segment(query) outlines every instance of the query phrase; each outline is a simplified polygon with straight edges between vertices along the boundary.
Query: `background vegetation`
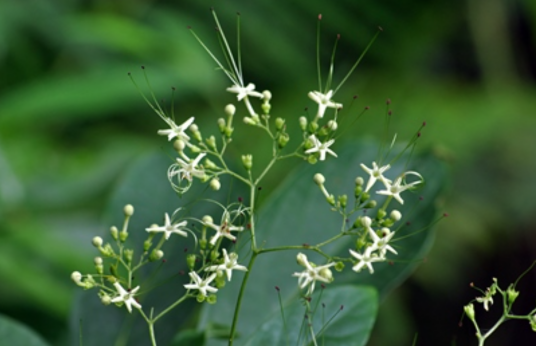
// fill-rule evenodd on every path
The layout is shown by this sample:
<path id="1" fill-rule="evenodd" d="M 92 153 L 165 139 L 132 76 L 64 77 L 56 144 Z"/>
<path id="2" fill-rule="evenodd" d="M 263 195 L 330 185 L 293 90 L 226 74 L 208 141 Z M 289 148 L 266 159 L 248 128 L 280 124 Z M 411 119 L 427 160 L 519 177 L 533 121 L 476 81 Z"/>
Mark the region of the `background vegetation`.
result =
<path id="1" fill-rule="evenodd" d="M 0 279 L 0 312 L 31 327 L 52 344 L 68 345 L 68 317 L 77 287 L 68 279 L 72 270 L 90 270 L 94 250 L 89 243 L 92 235 L 106 233 L 110 218 L 105 213 L 111 192 L 135 159 L 159 150 L 164 157 L 163 140 L 154 134 L 163 125 L 142 101 L 126 74 L 131 71 L 141 82 L 140 64 L 146 67 L 156 94 L 169 101 L 170 86 L 176 86 L 176 113 L 181 117 L 195 116 L 201 123 L 213 123 L 223 104 L 235 101 L 234 95 L 222 92 L 229 84 L 185 28 L 190 25 L 216 49 L 217 45 L 208 8 L 214 4 L 229 36 L 234 36 L 236 11 L 241 12 L 243 59 L 246 79 L 274 93 L 274 112 L 297 118 L 310 103 L 305 94 L 317 86 L 315 62 L 316 16 L 323 13 L 321 44 L 327 62 L 337 33 L 341 34 L 334 81 L 341 78 L 381 24 L 384 30 L 358 69 L 335 99 L 347 104 L 353 95 L 359 95 L 352 112 L 371 106 L 365 118 L 344 135 L 349 138 L 379 133 L 386 98 L 392 99 L 394 129 L 399 129 L 399 138 L 406 138 L 426 120 L 421 146 L 430 146 L 452 164 L 452 185 L 442 207 L 451 215 L 435 229 L 438 238 L 430 254 L 410 280 L 383 301 L 371 345 L 409 345 L 416 333 L 420 345 L 473 345 L 471 326 L 458 327 L 463 305 L 477 294 L 467 284 L 487 287 L 495 276 L 504 284 L 513 281 L 536 257 L 535 211 L 536 133 L 536 2 L 530 0 L 384 1 L 226 1 L 222 3 L 135 0 L 41 1 L 1 0 L 0 5 Z M 489 345 L 523 344 L 536 339 L 528 325 L 507 324 Z M 535 302 L 536 272 L 532 271 L 521 283 L 520 313 Z M 251 136 L 235 140 L 260 155 L 264 142 L 251 143 Z M 267 182 L 266 194 L 277 179 Z M 287 174 L 281 166 L 279 175 Z"/>

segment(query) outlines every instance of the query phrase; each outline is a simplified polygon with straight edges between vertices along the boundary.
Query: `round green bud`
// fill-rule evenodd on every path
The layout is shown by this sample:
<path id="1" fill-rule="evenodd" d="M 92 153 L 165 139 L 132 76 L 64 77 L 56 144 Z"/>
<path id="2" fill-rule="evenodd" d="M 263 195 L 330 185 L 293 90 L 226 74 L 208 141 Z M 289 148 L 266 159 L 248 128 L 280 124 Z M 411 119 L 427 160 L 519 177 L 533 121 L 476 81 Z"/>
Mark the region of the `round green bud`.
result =
<path id="1" fill-rule="evenodd" d="M 261 106 L 262 109 L 264 114 L 268 115 L 271 109 L 271 106 L 269 102 L 265 102 L 267 103 L 263 103 Z"/>
<path id="2" fill-rule="evenodd" d="M 252 167 L 252 155 L 250 154 L 246 155 L 242 155 L 242 157 L 241 157 L 244 168 L 249 171 Z"/>
<path id="3" fill-rule="evenodd" d="M 390 214 L 390 219 L 394 221 L 395 222 L 400 220 L 402 216 L 401 212 L 397 210 L 392 210 Z"/>
<path id="4" fill-rule="evenodd" d="M 221 188 L 221 184 L 219 180 L 220 179 L 214 178 L 210 181 L 210 186 L 212 190 L 217 191 Z"/>
<path id="5" fill-rule="evenodd" d="M 302 253 L 299 253 L 297 256 L 297 263 L 300 265 L 305 267 L 307 262 L 308 262 L 307 259 L 306 255 Z"/>
<path id="6" fill-rule="evenodd" d="M 362 186 L 364 184 L 364 180 L 363 178 L 359 176 L 360 177 L 356 177 L 355 182 L 356 185 L 358 186 Z"/>
<path id="7" fill-rule="evenodd" d="M 134 251 L 131 249 L 125 249 L 123 253 L 124 255 L 125 260 L 126 258 L 127 263 L 131 263 L 133 258 Z"/>
<path id="8" fill-rule="evenodd" d="M 224 130 L 224 135 L 228 138 L 230 138 L 231 137 L 234 130 L 233 128 L 226 127 Z"/>
<path id="9" fill-rule="evenodd" d="M 200 239 L 199 241 L 199 245 L 201 249 L 206 249 L 207 244 L 207 240 L 205 239 Z"/>
<path id="10" fill-rule="evenodd" d="M 338 127 L 338 126 L 337 122 L 333 120 L 329 120 L 327 124 L 327 128 L 332 131 L 336 131 Z"/>
<path id="11" fill-rule="evenodd" d="M 80 272 L 76 271 L 74 271 L 71 275 L 71 280 L 77 284 L 79 284 L 81 283 L 82 275 Z"/>
<path id="12" fill-rule="evenodd" d="M 376 207 L 377 206 L 377 202 L 374 200 L 370 200 L 364 207 L 364 208 L 371 209 Z"/>
<path id="13" fill-rule="evenodd" d="M 244 117 L 243 120 L 245 124 L 254 126 L 257 125 L 253 119 L 249 117 Z"/>
<path id="14" fill-rule="evenodd" d="M 313 180 L 318 186 L 323 185 L 325 181 L 325 177 L 320 173 L 316 173 L 313 178 Z"/>
<path id="15" fill-rule="evenodd" d="M 216 149 L 216 140 L 214 136 L 211 136 L 206 139 L 207 146 L 208 145 L 210 148 L 215 149 Z"/>
<path id="16" fill-rule="evenodd" d="M 232 104 L 227 104 L 229 105 L 225 106 L 224 111 L 227 116 L 232 116 L 234 115 L 236 111 L 236 107 Z"/>
<path id="17" fill-rule="evenodd" d="M 319 125 L 315 122 L 313 122 L 309 124 L 309 128 L 311 133 L 316 133 L 316 130 L 317 132 Z"/>
<path id="18" fill-rule="evenodd" d="M 271 92 L 268 90 L 266 90 L 262 92 L 264 102 L 267 102 L 271 100 L 272 96 Z"/>
<path id="19" fill-rule="evenodd" d="M 363 191 L 362 186 L 358 185 L 356 185 L 354 192 L 355 197 L 358 198 L 362 192 Z"/>
<path id="20" fill-rule="evenodd" d="M 329 281 L 329 282 L 333 281 L 333 276 L 332 271 L 328 268 L 324 268 L 320 270 L 318 274 L 323 278 Z"/>
<path id="21" fill-rule="evenodd" d="M 376 218 L 379 220 L 383 219 L 386 215 L 387 214 L 385 210 L 381 208 L 379 209 L 378 209 Z"/>
<path id="22" fill-rule="evenodd" d="M 103 239 L 101 237 L 97 236 L 95 236 L 92 240 L 93 247 L 94 246 L 98 248 L 100 248 L 101 247 L 103 243 Z"/>
<path id="23" fill-rule="evenodd" d="M 101 265 L 103 264 L 103 260 L 102 257 L 95 257 L 94 260 L 94 264 L 97 265 Z"/>
<path id="24" fill-rule="evenodd" d="M 278 131 L 279 131 L 283 128 L 285 124 L 285 120 L 283 118 L 279 117 L 275 119 L 275 126 Z"/>
<path id="25" fill-rule="evenodd" d="M 153 262 L 159 260 L 164 257 L 164 253 L 162 250 L 158 250 L 154 249 L 151 253 L 149 257 L 149 261 Z"/>
<path id="26" fill-rule="evenodd" d="M 307 158 L 308 163 L 312 164 L 316 164 L 318 161 L 317 157 L 313 155 L 309 155 Z"/>
<path id="27" fill-rule="evenodd" d="M 287 133 L 283 133 L 279 136 L 278 141 L 278 147 L 281 149 L 285 147 L 289 141 L 289 135 Z"/>
<path id="28" fill-rule="evenodd" d="M 347 195 L 343 194 L 345 195 L 342 195 L 338 197 L 338 201 L 341 206 L 341 207 L 345 208 L 347 204 L 347 199 L 348 199 Z"/>
<path id="29" fill-rule="evenodd" d="M 134 208 L 131 204 L 127 204 L 124 208 L 124 213 L 125 215 L 130 217 L 131 216 L 132 216 L 134 212 Z"/>
<path id="30" fill-rule="evenodd" d="M 370 194 L 368 192 L 364 192 L 361 194 L 360 201 L 363 202 L 364 202 L 370 199 Z"/>
<path id="31" fill-rule="evenodd" d="M 214 261 L 218 259 L 219 255 L 218 251 L 214 250 L 212 252 L 211 250 L 210 257 L 211 261 Z"/>
<path id="32" fill-rule="evenodd" d="M 196 296 L 196 299 L 198 303 L 203 303 L 205 301 L 206 297 L 200 293 Z"/>
<path id="33" fill-rule="evenodd" d="M 208 301 L 206 302 L 212 305 L 216 304 L 217 300 L 217 296 L 213 294 L 212 294 L 208 296 L 206 300 Z"/>
<path id="34" fill-rule="evenodd" d="M 326 199 L 329 204 L 333 206 L 335 206 L 335 199 L 334 195 L 331 195 L 326 198 Z"/>
<path id="35" fill-rule="evenodd" d="M 148 239 L 144 242 L 143 247 L 144 252 L 147 252 L 150 248 L 152 245 L 152 241 L 149 239 Z M 156 227 L 158 227 L 157 225 Z"/>
<path id="36" fill-rule="evenodd" d="M 105 294 L 107 295 L 102 295 L 100 296 L 101 302 L 102 304 L 106 306 L 111 304 L 112 299 L 109 295 Z"/>
<path id="37" fill-rule="evenodd" d="M 342 271 L 345 267 L 344 263 L 340 261 L 335 264 L 334 269 L 338 272 L 342 272 Z"/>
<path id="38" fill-rule="evenodd" d="M 208 224 L 212 224 L 213 222 L 213 220 L 211 216 L 207 215 L 206 215 L 202 218 L 202 222 Z"/>
<path id="39" fill-rule="evenodd" d="M 125 242 L 128 237 L 128 233 L 125 229 L 125 231 L 121 231 L 119 234 L 119 239 L 121 242 Z"/>
<path id="40" fill-rule="evenodd" d="M 178 139 L 174 141 L 173 146 L 176 151 L 180 153 L 181 152 L 183 151 L 186 145 L 181 139 Z"/>

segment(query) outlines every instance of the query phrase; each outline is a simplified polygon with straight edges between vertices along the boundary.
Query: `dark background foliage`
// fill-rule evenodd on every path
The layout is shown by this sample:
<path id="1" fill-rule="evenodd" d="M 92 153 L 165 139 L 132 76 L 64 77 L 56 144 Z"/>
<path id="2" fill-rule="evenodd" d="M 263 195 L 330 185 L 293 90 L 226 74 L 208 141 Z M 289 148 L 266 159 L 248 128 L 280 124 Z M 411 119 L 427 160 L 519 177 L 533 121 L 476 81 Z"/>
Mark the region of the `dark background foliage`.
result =
<path id="1" fill-rule="evenodd" d="M 181 117 L 195 116 L 200 125 L 211 123 L 221 114 L 221 106 L 236 99 L 223 91 L 229 84 L 185 28 L 189 25 L 214 48 L 218 47 L 209 10 L 213 4 L 227 33 L 233 42 L 236 11 L 241 12 L 243 59 L 246 80 L 254 82 L 260 90 L 270 89 L 274 96 L 274 115 L 279 111 L 291 124 L 310 103 L 305 93 L 317 88 L 315 52 L 317 14 L 323 13 L 321 40 L 324 62 L 328 60 L 337 33 L 342 34 L 336 58 L 335 82 L 341 79 L 381 24 L 384 31 L 335 100 L 347 104 L 354 94 L 360 97 L 349 114 L 356 114 L 365 106 L 372 106 L 364 121 L 345 133 L 348 138 L 379 133 L 386 98 L 392 99 L 393 123 L 401 138 L 408 138 L 424 120 L 428 121 L 419 145 L 432 148 L 451 163 L 453 182 L 442 206 L 451 216 L 438 225 L 435 245 L 416 273 L 382 303 L 371 345 L 409 345 L 416 333 L 421 345 L 474 345 L 470 324 L 458 327 L 463 305 L 479 294 L 468 287 L 471 281 L 485 289 L 495 276 L 504 285 L 514 280 L 536 257 L 534 220 L 536 184 L 535 135 L 536 3 L 530 0 L 386 1 L 226 1 L 215 4 L 204 1 L 72 1 L 4 0 L 0 2 L 0 278 L 0 312 L 26 324 L 55 345 L 67 344 L 67 318 L 76 287 L 67 279 L 73 270 L 90 270 L 95 253 L 89 242 L 94 235 L 106 233 L 109 219 L 102 218 L 111 193 L 135 159 L 156 150 L 166 157 L 165 140 L 154 134 L 163 124 L 147 107 L 126 76 L 129 71 L 144 86 L 139 66 L 146 65 L 155 93 L 169 102 L 171 85 L 176 87 L 176 114 Z M 528 325 L 510 321 L 489 345 L 526 344 L 524 337 L 536 340 Z M 532 270 L 520 284 L 519 313 L 528 311 L 535 300 L 536 273 Z M 266 143 L 252 145 L 250 136 L 236 138 L 237 147 L 244 146 L 259 156 Z M 267 182 L 266 194 L 280 178 L 276 176 Z M 484 319 L 494 315 L 478 309 L 476 314 Z M 276 172 L 286 174 L 284 167 Z"/>

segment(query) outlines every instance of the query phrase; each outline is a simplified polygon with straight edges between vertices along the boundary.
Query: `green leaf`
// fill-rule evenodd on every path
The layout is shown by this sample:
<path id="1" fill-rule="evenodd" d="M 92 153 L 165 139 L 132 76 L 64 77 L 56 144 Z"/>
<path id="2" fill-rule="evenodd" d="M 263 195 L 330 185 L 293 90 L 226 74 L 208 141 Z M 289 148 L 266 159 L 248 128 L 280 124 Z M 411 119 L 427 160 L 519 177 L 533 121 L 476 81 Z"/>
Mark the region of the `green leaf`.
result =
<path id="1" fill-rule="evenodd" d="M 376 318 L 378 307 L 378 295 L 375 288 L 367 286 L 355 286 L 345 285 L 317 292 L 312 297 L 311 306 L 315 308 L 311 318 L 306 319 L 305 324 L 311 323 L 317 342 L 322 345 L 357 346 L 365 345 L 368 339 Z M 311 339 L 309 329 L 303 330 L 305 309 L 301 301 L 295 301 L 284 308 L 285 322 L 283 323 L 281 312 L 275 312 L 270 319 L 263 323 L 246 343 L 247 346 L 264 345 L 297 345 Z"/>
<path id="2" fill-rule="evenodd" d="M 10 345 L 17 346 L 15 345 L 34 346 L 48 346 L 48 344 L 38 335 L 33 331 L 26 326 L 6 316 L 0 314 L 0 341 L 2 345 Z"/>
<path id="3" fill-rule="evenodd" d="M 189 345 L 204 346 L 206 339 L 206 334 L 202 331 L 198 331 L 190 329 L 186 329 L 179 332 L 173 340 L 171 346 L 191 346 Z"/>
<path id="4" fill-rule="evenodd" d="M 287 177 L 277 190 L 273 192 L 257 213 L 257 243 L 266 248 L 288 245 L 316 244 L 335 235 L 340 231 L 342 220 L 340 215 L 331 211 L 324 197 L 312 180 L 314 173 L 321 172 L 326 178 L 325 187 L 334 195 L 347 194 L 352 197 L 356 175 L 367 178 L 359 164 L 364 163 L 370 167 L 372 161 L 378 161 L 378 148 L 376 143 L 371 141 L 348 142 L 341 148 L 336 148 L 338 159 L 329 158 L 327 164 L 303 165 Z M 433 223 L 436 216 L 435 202 L 445 184 L 446 172 L 444 165 L 429 152 L 411 160 L 406 168 L 406 158 L 402 158 L 393 165 L 386 177 L 395 177 L 403 170 L 416 170 L 426 178 L 426 185 L 416 193 L 403 193 L 405 203 L 402 207 L 395 202 L 389 207 L 401 210 L 403 218 L 393 245 L 400 255 L 392 257 L 394 263 L 380 263 L 374 266 L 375 272 L 373 276 L 366 271 L 355 274 L 348 265 L 342 273 L 334 273 L 335 281 L 330 285 L 349 284 L 367 284 L 375 286 L 382 297 L 402 282 L 421 260 L 432 243 L 433 235 L 432 230 L 420 231 Z M 295 264 L 298 250 L 262 254 L 257 258 L 250 275 L 249 282 L 244 294 L 237 332 L 244 337 L 236 339 L 238 346 L 254 332 L 266 317 L 280 309 L 274 286 L 281 288 L 282 299 L 286 302 L 296 298 L 298 291 L 296 279 L 291 274 L 302 269 Z M 230 325 L 241 282 L 234 280 L 218 293 L 218 304 L 213 306 L 203 305 L 199 329 L 216 322 L 228 321 Z M 328 254 L 348 257 L 348 249 L 355 247 L 355 239 L 346 237 L 324 248 Z M 314 253 L 307 252 L 309 260 L 320 265 L 326 260 Z M 210 340 L 209 345 L 224 344 L 215 340 Z M 240 254 L 241 262 L 246 263 L 245 254 Z M 411 233 L 416 234 L 399 240 L 395 240 Z M 373 210 L 369 215 L 375 215 Z M 410 222 L 409 227 L 404 224 Z"/>
<path id="5" fill-rule="evenodd" d="M 171 215 L 179 206 L 190 210 L 190 216 L 201 218 L 204 214 L 221 215 L 221 208 L 215 204 L 208 202 L 204 199 L 210 197 L 220 201 L 237 200 L 240 195 L 244 195 L 239 186 L 233 186 L 226 178 L 221 179 L 223 189 L 217 192 L 210 191 L 207 195 L 207 184 L 201 184 L 197 179 L 188 193 L 181 199 L 172 190 L 167 179 L 167 168 L 173 161 L 160 151 L 143 157 L 130 166 L 125 168 L 125 173 L 112 197 L 107 210 L 107 225 L 121 227 L 123 220 L 123 206 L 130 203 L 136 208 L 129 227 L 128 247 L 135 249 L 134 258 L 139 256 L 143 242 L 147 237 L 146 227 L 154 223 L 162 224 L 165 211 Z M 78 293 L 70 318 L 71 344 L 76 344 L 79 337 L 79 325 L 81 320 L 84 346 L 114 345 L 143 346 L 150 344 L 147 324 L 135 308 L 130 315 L 124 307 L 119 308 L 114 305 L 103 306 L 97 295 L 98 291 L 94 289 Z M 151 290 L 146 294 L 142 294 L 139 298 L 145 313 L 149 316 L 152 306 L 156 315 L 182 296 L 185 291 L 183 284 L 189 283 L 185 255 L 195 247 L 193 239 L 189 234 L 187 239 L 173 235 L 163 246 L 165 263 L 159 261 L 148 265 L 137 275 L 135 285 L 141 285 L 140 292 Z M 156 338 L 159 345 L 169 345 L 177 331 L 186 323 L 190 323 L 196 316 L 195 310 L 199 305 L 194 299 L 186 301 L 159 320 L 155 325 Z M 105 242 L 112 240 L 107 232 L 103 236 Z"/>

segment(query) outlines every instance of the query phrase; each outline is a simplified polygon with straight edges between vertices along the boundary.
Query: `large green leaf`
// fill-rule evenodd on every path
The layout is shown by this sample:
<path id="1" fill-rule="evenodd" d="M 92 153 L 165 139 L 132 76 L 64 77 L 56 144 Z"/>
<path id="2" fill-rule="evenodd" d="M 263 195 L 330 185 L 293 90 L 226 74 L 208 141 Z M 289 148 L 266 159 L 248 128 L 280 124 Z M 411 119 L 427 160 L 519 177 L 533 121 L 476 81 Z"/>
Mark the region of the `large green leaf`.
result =
<path id="1" fill-rule="evenodd" d="M 373 287 L 344 285 L 313 294 L 311 305 L 316 308 L 311 318 L 306 319 L 305 324 L 311 323 L 317 342 L 324 345 L 353 346 L 361 346 L 366 344 L 375 321 L 378 307 L 378 297 L 377 292 Z M 276 312 L 268 321 L 264 322 L 246 343 L 247 346 L 266 345 L 293 345 L 304 344 L 306 340 L 310 340 L 308 329 L 303 330 L 305 308 L 300 301 L 296 301 L 284 308 L 285 322 L 283 322 L 281 312 Z M 306 344 L 312 345 L 312 341 Z"/>
<path id="2" fill-rule="evenodd" d="M 207 186 L 196 181 L 190 191 L 181 199 L 173 192 L 166 177 L 167 168 L 172 162 L 161 151 L 141 158 L 131 166 L 126 168 L 125 173 L 112 197 L 108 210 L 107 220 L 109 225 L 121 226 L 123 205 L 130 203 L 135 207 L 135 213 L 130 223 L 128 244 L 135 249 L 135 258 L 147 236 L 145 228 L 154 223 L 161 224 L 165 212 L 171 213 L 179 207 L 191 209 L 191 216 L 201 218 L 204 214 L 221 215 L 221 208 L 213 203 L 206 202 L 204 198 L 213 198 L 219 201 L 236 200 L 243 194 L 238 186 L 234 186 L 222 178 L 222 191 L 206 193 Z M 81 320 L 84 346 L 111 345 L 145 346 L 150 344 L 147 324 L 135 310 L 130 315 L 124 307 L 120 309 L 114 306 L 102 306 L 95 289 L 78 294 L 70 319 L 71 344 L 75 344 L 79 336 L 79 325 Z M 172 236 L 163 247 L 165 263 L 153 263 L 147 266 L 137 279 L 141 293 L 146 289 L 153 289 L 148 293 L 141 296 L 140 301 L 147 315 L 153 306 L 156 314 L 170 305 L 184 293 L 183 284 L 189 282 L 185 258 L 187 249 L 194 249 L 194 243 L 191 235 L 187 239 Z M 195 318 L 195 309 L 199 304 L 193 300 L 185 302 L 158 321 L 155 326 L 158 345 L 169 345 L 173 337 L 183 324 Z M 145 287 L 147 276 L 157 273 L 150 281 Z M 106 234 L 102 236 L 107 242 L 111 238 Z"/>
<path id="3" fill-rule="evenodd" d="M 0 345 L 21 346 L 47 346 L 48 344 L 39 336 L 29 328 L 6 316 L 0 315 Z"/>
<path id="4" fill-rule="evenodd" d="M 316 244 L 337 234 L 342 221 L 340 215 L 331 211 L 324 198 L 312 180 L 313 174 L 320 172 L 325 174 L 327 191 L 336 195 L 346 193 L 352 195 L 356 175 L 365 176 L 360 163 L 370 164 L 377 159 L 378 148 L 375 142 L 360 141 L 348 143 L 342 148 L 337 148 L 338 158 L 328 160 L 328 164 L 305 165 L 293 172 L 268 199 L 257 215 L 257 242 L 265 248 L 286 245 Z M 397 232 L 397 239 L 416 231 L 413 236 L 396 241 L 394 245 L 399 253 L 392 264 L 382 263 L 375 266 L 374 276 L 367 271 L 357 274 L 348 268 L 342 273 L 335 273 L 335 281 L 332 285 L 352 283 L 369 284 L 375 286 L 383 297 L 409 275 L 430 246 L 433 236 L 432 230 L 417 232 L 431 224 L 436 216 L 435 202 L 445 182 L 446 173 L 443 164 L 429 153 L 412 159 L 408 168 L 404 158 L 398 161 L 389 172 L 388 177 L 394 177 L 404 169 L 417 170 L 426 178 L 426 185 L 418 193 L 404 193 L 405 205 L 395 205 L 403 214 L 402 224 L 407 223 Z M 249 279 L 242 304 L 238 329 L 239 337 L 236 342 L 240 344 L 256 330 L 266 317 L 279 309 L 274 286 L 280 287 L 284 302 L 296 298 L 298 292 L 296 280 L 291 273 L 302 270 L 295 264 L 297 251 L 286 251 L 275 253 L 268 253 L 257 258 Z M 239 280 L 235 280 L 218 294 L 218 304 L 212 306 L 204 305 L 199 328 L 206 328 L 212 325 L 230 323 L 240 286 Z M 327 253 L 348 256 L 348 248 L 353 248 L 355 239 L 343 239 L 325 248 Z M 322 259 L 313 253 L 308 253 L 309 259 L 316 263 L 322 263 Z M 215 339 L 209 344 L 219 344 Z M 245 252 L 239 258 L 245 258 Z"/>

